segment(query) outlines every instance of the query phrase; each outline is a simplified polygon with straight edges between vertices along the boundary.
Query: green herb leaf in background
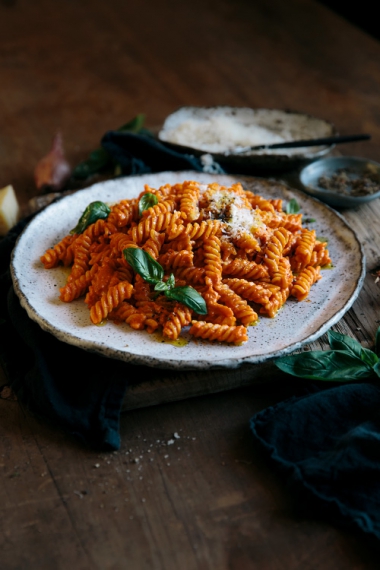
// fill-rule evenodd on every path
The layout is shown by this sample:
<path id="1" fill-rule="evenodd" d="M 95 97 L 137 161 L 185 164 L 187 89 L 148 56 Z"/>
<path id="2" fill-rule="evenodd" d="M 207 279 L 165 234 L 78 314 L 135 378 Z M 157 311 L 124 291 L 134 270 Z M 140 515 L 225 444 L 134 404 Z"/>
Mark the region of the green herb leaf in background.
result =
<path id="1" fill-rule="evenodd" d="M 380 360 L 376 353 L 361 346 L 359 342 L 348 336 L 329 330 L 328 335 L 331 350 L 325 351 L 315 351 L 305 352 L 280 358 L 275 361 L 275 365 L 283 371 L 294 376 L 308 379 L 339 382 L 346 382 L 364 379 L 374 377 L 375 375 L 380 377 Z M 380 326 L 376 334 L 376 343 L 380 333 Z"/>
<path id="2" fill-rule="evenodd" d="M 143 195 L 139 201 L 139 216 L 141 217 L 143 211 L 144 211 L 152 207 L 158 203 L 158 199 L 156 195 L 148 192 L 144 194 Z"/>
<path id="3" fill-rule="evenodd" d="M 297 213 L 300 211 L 300 207 L 296 199 L 292 198 L 288 203 L 286 207 L 286 213 L 289 214 L 293 213 Z"/>
<path id="4" fill-rule="evenodd" d="M 369 377 L 373 371 L 359 359 L 353 356 L 348 351 L 332 350 L 330 351 L 314 351 L 302 353 L 280 359 L 275 363 L 277 367 L 291 375 L 308 379 L 336 381 L 344 381 L 355 380 Z"/>
<path id="5" fill-rule="evenodd" d="M 376 354 L 372 351 L 368 349 L 363 347 L 358 341 L 347 335 L 344 335 L 337 332 L 332 331 L 328 331 L 328 336 L 330 345 L 333 350 L 345 350 L 362 361 L 367 364 L 371 367 L 377 363 L 379 359 Z"/>
<path id="6" fill-rule="evenodd" d="M 160 264 L 147 252 L 138 248 L 128 248 L 123 250 L 124 257 L 136 273 L 137 273 L 147 282 L 154 285 L 154 291 L 163 292 L 168 299 L 178 301 L 200 314 L 207 314 L 207 309 L 206 304 L 203 298 L 195 289 L 190 286 L 180 287 L 175 287 L 175 279 L 172 273 L 166 282 L 163 281 L 164 275 L 164 270 Z"/>
<path id="7" fill-rule="evenodd" d="M 70 231 L 70 234 L 80 234 L 91 224 L 95 222 L 99 219 L 103 219 L 107 218 L 111 211 L 109 207 L 104 203 L 100 201 L 96 201 L 89 204 L 84 211 L 79 220 L 77 226 Z"/>
<path id="8" fill-rule="evenodd" d="M 380 327 L 379 327 L 376 334 L 375 341 L 375 350 L 376 354 L 380 357 Z"/>
<path id="9" fill-rule="evenodd" d="M 100 172 L 115 163 L 110 155 L 104 148 L 101 147 L 91 152 L 87 159 L 78 164 L 73 170 L 72 177 L 76 179 L 85 180 L 91 176 Z M 115 130 L 121 132 L 130 132 L 136 134 L 152 135 L 148 130 L 143 128 L 145 118 L 145 114 L 139 114 L 132 119 L 132 120 Z"/>

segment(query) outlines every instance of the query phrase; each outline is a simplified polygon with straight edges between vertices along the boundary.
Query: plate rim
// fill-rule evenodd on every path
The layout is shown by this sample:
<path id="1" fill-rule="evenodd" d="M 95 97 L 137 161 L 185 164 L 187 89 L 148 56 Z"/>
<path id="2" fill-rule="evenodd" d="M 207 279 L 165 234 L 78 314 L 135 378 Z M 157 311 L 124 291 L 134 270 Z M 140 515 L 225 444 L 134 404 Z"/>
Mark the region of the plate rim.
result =
<path id="1" fill-rule="evenodd" d="M 61 341 L 87 351 L 112 359 L 120 360 L 130 364 L 159 368 L 189 370 L 236 369 L 244 365 L 257 365 L 294 352 L 306 344 L 313 342 L 319 338 L 332 326 L 338 322 L 351 307 L 360 293 L 366 274 L 366 259 L 363 246 L 356 232 L 348 223 L 344 217 L 332 207 L 312 196 L 307 195 L 308 199 L 318 203 L 332 212 L 352 235 L 356 242 L 360 255 L 360 269 L 353 292 L 344 305 L 316 330 L 306 338 L 293 343 L 286 347 L 263 355 L 258 355 L 232 358 L 211 362 L 207 360 L 191 361 L 176 359 L 163 359 L 159 357 L 135 354 L 112 348 L 112 355 L 108 354 L 111 349 L 101 343 L 85 340 L 58 329 L 46 319 L 37 313 L 30 303 L 18 281 L 14 264 L 18 251 L 18 246 L 37 219 L 57 203 L 67 199 L 73 199 L 76 192 L 67 196 L 60 197 L 35 215 L 29 222 L 17 239 L 11 255 L 10 269 L 13 286 L 21 305 L 26 311 L 29 317 L 45 331 L 51 334 Z M 215 176 L 220 177 L 224 176 L 242 182 L 259 180 L 269 183 L 274 183 L 284 187 L 297 194 L 304 194 L 302 190 L 290 186 L 287 182 L 267 177 L 227 174 Z M 159 173 L 143 174 L 98 182 L 77 192 L 90 190 L 96 187 L 124 179 L 137 179 L 152 176 L 156 174 L 165 175 L 165 171 Z M 201 174 L 196 171 L 178 171 L 179 174 L 188 178 Z M 173 170 L 166 173 L 172 175 Z"/>

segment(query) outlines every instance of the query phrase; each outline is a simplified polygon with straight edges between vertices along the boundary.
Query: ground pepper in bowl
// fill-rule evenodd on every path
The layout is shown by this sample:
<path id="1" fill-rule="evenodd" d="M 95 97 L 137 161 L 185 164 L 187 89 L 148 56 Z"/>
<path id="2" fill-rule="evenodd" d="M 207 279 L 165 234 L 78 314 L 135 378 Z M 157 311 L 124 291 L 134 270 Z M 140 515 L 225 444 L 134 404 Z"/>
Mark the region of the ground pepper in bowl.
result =
<path id="1" fill-rule="evenodd" d="M 318 184 L 321 188 L 338 192 L 342 194 L 353 196 L 364 196 L 368 194 L 372 194 L 380 190 L 380 178 L 377 170 L 369 164 L 368 166 L 360 175 L 352 169 L 348 168 L 339 168 L 335 173 L 330 176 L 321 176 L 318 180 Z"/>

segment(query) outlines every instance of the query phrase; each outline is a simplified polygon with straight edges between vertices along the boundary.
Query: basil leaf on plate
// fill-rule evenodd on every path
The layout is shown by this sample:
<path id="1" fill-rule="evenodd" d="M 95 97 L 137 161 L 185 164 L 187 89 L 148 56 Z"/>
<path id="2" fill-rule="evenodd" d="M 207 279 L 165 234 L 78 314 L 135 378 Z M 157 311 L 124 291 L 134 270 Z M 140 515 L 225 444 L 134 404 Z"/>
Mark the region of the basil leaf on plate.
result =
<path id="1" fill-rule="evenodd" d="M 206 303 L 202 296 L 193 288 L 190 286 L 185 286 L 181 287 L 176 287 L 172 289 L 166 291 L 165 294 L 169 299 L 178 301 L 185 305 L 196 312 L 198 314 L 207 314 L 207 308 Z"/>
<path id="2" fill-rule="evenodd" d="M 164 278 L 164 271 L 162 267 L 150 254 L 143 250 L 138 248 L 129 248 L 122 251 L 126 260 L 131 266 L 135 272 L 139 274 L 146 282 L 155 285 Z"/>
<path id="3" fill-rule="evenodd" d="M 159 292 L 163 292 L 167 291 L 170 287 L 168 286 L 167 282 L 162 281 L 158 281 L 155 285 L 154 290 Z"/>
<path id="4" fill-rule="evenodd" d="M 158 199 L 156 195 L 148 192 L 149 193 L 146 193 L 140 198 L 139 203 L 139 216 L 141 216 L 143 211 L 144 211 L 152 207 L 158 203 Z"/>
<path id="5" fill-rule="evenodd" d="M 300 207 L 296 199 L 292 198 L 288 203 L 286 207 L 286 213 L 289 214 L 293 213 L 297 213 L 300 211 Z"/>
<path id="6" fill-rule="evenodd" d="M 106 204 L 100 201 L 94 201 L 87 206 L 80 218 L 76 227 L 71 230 L 70 235 L 75 233 L 80 234 L 91 224 L 95 222 L 99 219 L 103 219 L 107 218 L 111 210 Z"/>

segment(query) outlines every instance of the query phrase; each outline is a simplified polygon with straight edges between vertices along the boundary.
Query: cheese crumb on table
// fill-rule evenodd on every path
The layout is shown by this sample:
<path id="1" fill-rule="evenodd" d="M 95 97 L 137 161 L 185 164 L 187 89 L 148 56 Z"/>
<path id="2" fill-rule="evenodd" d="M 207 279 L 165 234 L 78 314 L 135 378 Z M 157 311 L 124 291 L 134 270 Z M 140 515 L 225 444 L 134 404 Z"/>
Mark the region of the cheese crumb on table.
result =
<path id="1" fill-rule="evenodd" d="M 15 225 L 19 218 L 20 210 L 16 195 L 12 185 L 8 185 L 0 190 L 0 236 L 3 236 Z"/>

